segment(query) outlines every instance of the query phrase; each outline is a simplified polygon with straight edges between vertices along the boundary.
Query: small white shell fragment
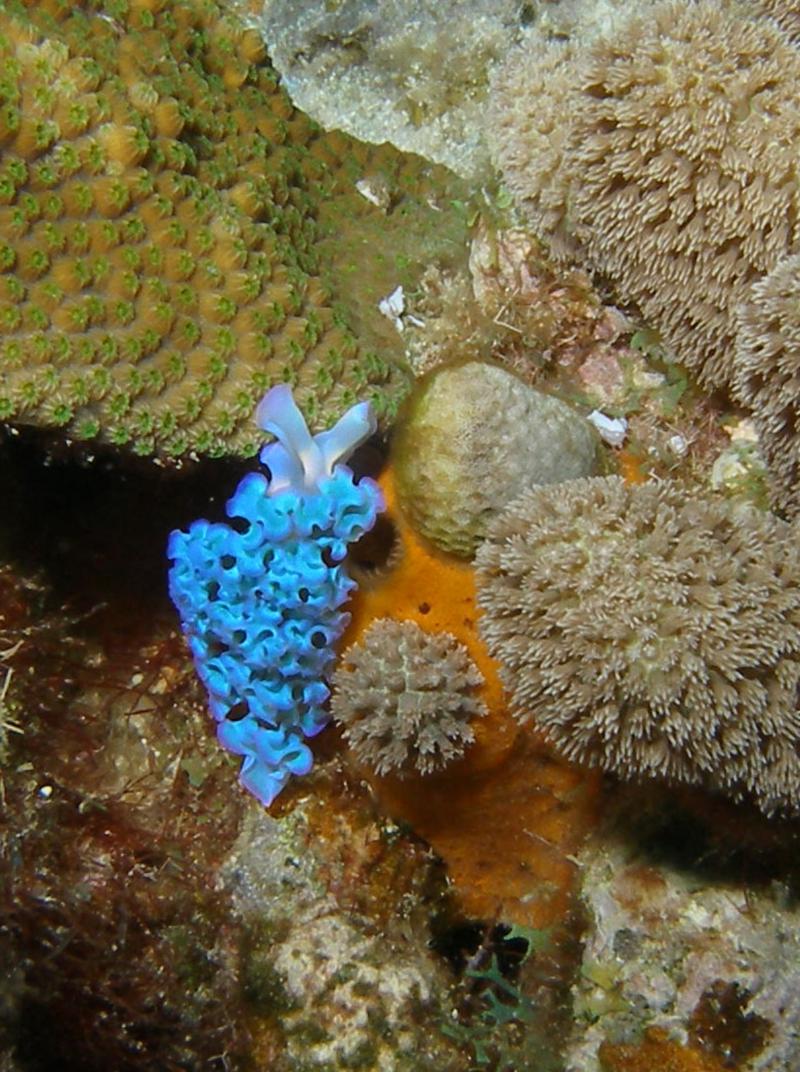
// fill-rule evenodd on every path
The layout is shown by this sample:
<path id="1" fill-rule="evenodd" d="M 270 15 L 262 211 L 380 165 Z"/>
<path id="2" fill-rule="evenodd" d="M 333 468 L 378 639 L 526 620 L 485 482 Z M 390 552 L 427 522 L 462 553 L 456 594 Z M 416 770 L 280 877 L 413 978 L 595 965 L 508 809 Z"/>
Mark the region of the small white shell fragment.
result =
<path id="1" fill-rule="evenodd" d="M 672 454 L 678 457 L 682 457 L 686 454 L 688 447 L 688 443 L 684 436 L 679 434 L 675 434 L 668 440 L 667 445 Z"/>
<path id="2" fill-rule="evenodd" d="M 399 285 L 387 296 L 379 301 L 378 306 L 380 312 L 385 316 L 393 321 L 397 330 L 402 332 L 403 326 L 402 315 L 405 309 L 405 299 L 403 286 Z"/>
<path id="3" fill-rule="evenodd" d="M 373 176 L 369 177 L 363 177 L 355 183 L 356 190 L 369 202 L 383 211 L 387 211 L 390 206 L 391 198 L 389 189 L 385 179 L 380 176 Z"/>
<path id="4" fill-rule="evenodd" d="M 723 490 L 734 485 L 747 476 L 747 467 L 739 450 L 735 448 L 730 448 L 720 453 L 713 463 L 710 473 L 710 485 L 716 490 Z"/>
<path id="5" fill-rule="evenodd" d="M 594 426 L 603 441 L 614 447 L 621 447 L 627 435 L 628 423 L 624 417 L 614 418 L 609 417 L 598 410 L 593 410 L 587 418 Z"/>

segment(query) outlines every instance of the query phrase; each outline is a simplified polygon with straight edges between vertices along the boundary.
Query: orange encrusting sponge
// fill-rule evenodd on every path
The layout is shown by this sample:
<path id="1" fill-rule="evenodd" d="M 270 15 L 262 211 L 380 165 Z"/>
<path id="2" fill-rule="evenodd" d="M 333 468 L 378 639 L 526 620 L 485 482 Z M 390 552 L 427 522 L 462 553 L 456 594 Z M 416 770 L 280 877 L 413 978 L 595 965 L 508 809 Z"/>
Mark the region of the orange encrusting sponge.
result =
<path id="1" fill-rule="evenodd" d="M 594 821 L 599 779 L 559 760 L 533 731 L 521 729 L 510 716 L 496 665 L 479 636 L 474 572 L 471 565 L 438 551 L 415 534 L 398 510 L 390 467 L 380 479 L 400 549 L 397 564 L 355 594 L 350 605 L 352 620 L 341 646 L 354 645 L 377 617 L 413 621 L 428 632 L 448 632 L 465 646 L 486 680 L 478 692 L 489 713 L 473 723 L 476 739 L 464 758 L 439 773 L 426 776 L 380 777 L 367 770 L 362 771 L 388 812 L 406 822 L 444 859 L 465 914 L 540 927 L 558 924 L 569 910 L 576 865 L 569 859 Z"/>
<path id="2" fill-rule="evenodd" d="M 402 515 L 398 505 L 390 467 L 382 475 L 379 481 L 386 499 L 387 514 L 394 526 L 400 549 L 399 561 L 371 586 L 362 586 L 353 597 L 348 607 L 352 620 L 340 644 L 341 650 L 359 641 L 369 625 L 377 619 L 385 617 L 413 621 L 429 633 L 448 632 L 464 644 L 486 682 L 476 691 L 488 708 L 488 716 L 475 722 L 476 743 L 458 767 L 459 772 L 491 766 L 505 758 L 520 730 L 507 714 L 503 689 L 498 674 L 497 664 L 490 656 L 477 632 L 477 609 L 474 572 L 470 564 L 441 552 L 415 534 Z"/>

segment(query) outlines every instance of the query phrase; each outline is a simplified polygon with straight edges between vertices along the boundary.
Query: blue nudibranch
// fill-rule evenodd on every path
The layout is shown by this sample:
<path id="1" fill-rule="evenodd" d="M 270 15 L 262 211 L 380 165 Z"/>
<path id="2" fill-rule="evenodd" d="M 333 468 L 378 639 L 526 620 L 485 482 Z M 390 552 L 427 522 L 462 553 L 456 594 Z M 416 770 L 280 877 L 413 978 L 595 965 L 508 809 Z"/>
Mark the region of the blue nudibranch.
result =
<path id="1" fill-rule="evenodd" d="M 324 680 L 334 658 L 333 646 L 348 625 L 349 615 L 339 609 L 355 586 L 343 563 L 349 544 L 371 528 L 384 505 L 379 487 L 367 477 L 356 483 L 351 470 L 341 462 L 373 433 L 377 423 L 368 402 L 350 408 L 333 428 L 312 437 L 287 385 L 276 386 L 266 394 L 255 413 L 259 426 L 279 440 L 262 448 L 259 459 L 270 473 L 251 472 L 242 479 L 225 509 L 231 524 L 195 520 L 186 532 L 173 530 L 168 542 L 170 596 L 177 607 L 199 677 L 206 687 L 221 744 L 242 757 L 241 784 L 268 806 L 293 774 L 306 774 L 312 766 L 312 753 L 303 740 L 321 731 L 329 719 L 324 706 L 330 692 Z"/>

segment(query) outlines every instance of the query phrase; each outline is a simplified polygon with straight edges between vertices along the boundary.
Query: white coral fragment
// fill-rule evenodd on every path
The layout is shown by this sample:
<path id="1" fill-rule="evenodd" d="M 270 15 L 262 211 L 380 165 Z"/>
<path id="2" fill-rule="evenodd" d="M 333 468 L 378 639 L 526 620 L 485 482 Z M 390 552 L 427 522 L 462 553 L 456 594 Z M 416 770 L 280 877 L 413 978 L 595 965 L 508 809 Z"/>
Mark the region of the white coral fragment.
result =
<path id="1" fill-rule="evenodd" d="M 622 446 L 627 435 L 628 423 L 625 418 L 612 418 L 598 410 L 593 410 L 587 418 L 594 426 L 603 441 L 612 446 L 617 448 Z"/>

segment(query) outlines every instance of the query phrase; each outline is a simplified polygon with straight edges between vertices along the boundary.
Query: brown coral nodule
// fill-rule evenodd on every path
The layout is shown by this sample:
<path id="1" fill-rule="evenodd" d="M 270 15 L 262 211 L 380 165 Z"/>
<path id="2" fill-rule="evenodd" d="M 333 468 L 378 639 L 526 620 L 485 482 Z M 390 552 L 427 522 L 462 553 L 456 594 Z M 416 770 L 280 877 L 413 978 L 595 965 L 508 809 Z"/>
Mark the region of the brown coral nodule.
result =
<path id="1" fill-rule="evenodd" d="M 653 776 L 720 789 L 737 798 L 750 794 L 765 813 L 800 808 L 800 716 L 796 704 L 800 673 L 800 553 L 794 528 L 787 522 L 723 500 L 687 497 L 685 490 L 671 483 L 628 486 L 618 477 L 608 477 L 533 489 L 521 496 L 495 521 L 477 557 L 481 629 L 493 655 L 500 660 L 516 717 L 543 730 L 566 756 L 628 777 Z"/>
<path id="2" fill-rule="evenodd" d="M 446 552 L 468 558 L 473 555 L 491 518 L 528 485 L 550 483 L 593 474 L 597 469 L 598 440 L 594 429 L 582 414 L 558 398 L 537 391 L 511 372 L 490 362 L 473 361 L 437 369 L 413 391 L 396 431 L 393 445 L 399 500 L 404 511 L 419 533 Z"/>
<path id="3" fill-rule="evenodd" d="M 773 22 L 749 18 L 711 0 L 688 4 L 668 1 L 625 21 L 581 51 L 538 47 L 512 55 L 496 82 L 493 109 L 494 155 L 511 189 L 544 237 L 553 240 L 556 253 L 579 250 L 595 269 L 611 279 L 624 300 L 633 301 L 704 384 L 713 387 L 730 385 L 734 307 L 754 280 L 770 269 L 800 239 L 796 149 L 800 141 L 800 117 L 794 93 L 800 78 L 800 55 Z"/>
<path id="4" fill-rule="evenodd" d="M 392 772 L 402 776 L 414 769 L 426 775 L 460 757 L 475 737 L 469 720 L 487 714 L 486 705 L 472 693 L 484 680 L 464 646 L 448 633 L 428 634 L 413 621 L 395 621 L 386 618 L 376 620 L 358 643 L 347 649 L 333 679 L 332 711 L 358 761 L 382 775 Z"/>

